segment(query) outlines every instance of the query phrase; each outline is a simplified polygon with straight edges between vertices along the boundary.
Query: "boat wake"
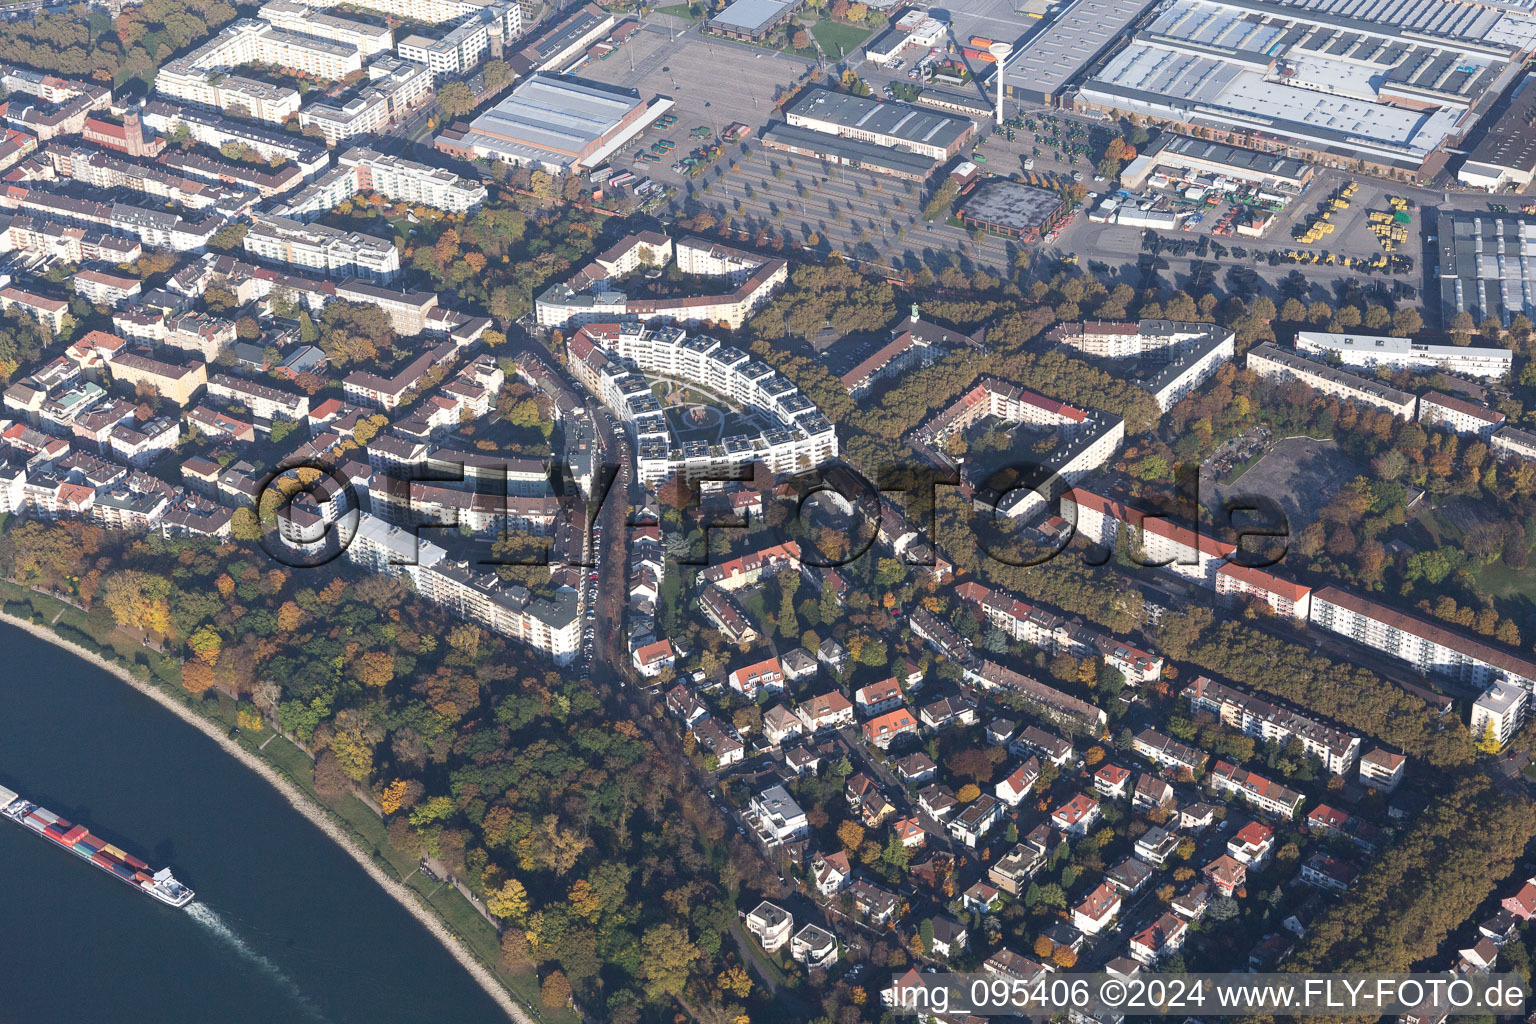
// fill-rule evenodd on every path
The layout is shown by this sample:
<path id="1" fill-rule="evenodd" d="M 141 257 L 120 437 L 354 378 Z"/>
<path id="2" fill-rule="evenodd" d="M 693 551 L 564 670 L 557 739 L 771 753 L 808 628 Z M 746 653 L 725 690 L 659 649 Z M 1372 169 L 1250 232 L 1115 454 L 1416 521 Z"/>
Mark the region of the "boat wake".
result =
<path id="1" fill-rule="evenodd" d="M 310 1018 L 320 1024 L 330 1024 L 329 1020 L 286 973 L 268 958 L 253 948 L 231 928 L 227 921 L 202 901 L 192 903 L 186 907 L 186 914 L 219 939 L 242 958 L 259 969 L 284 987 Z"/>

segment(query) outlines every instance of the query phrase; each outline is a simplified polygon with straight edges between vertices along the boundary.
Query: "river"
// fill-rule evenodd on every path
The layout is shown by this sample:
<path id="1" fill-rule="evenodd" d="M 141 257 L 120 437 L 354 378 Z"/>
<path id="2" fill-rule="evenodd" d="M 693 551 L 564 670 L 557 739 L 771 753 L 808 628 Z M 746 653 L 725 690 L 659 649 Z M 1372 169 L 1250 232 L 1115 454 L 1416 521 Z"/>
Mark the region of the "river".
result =
<path id="1" fill-rule="evenodd" d="M 0 861 L 7 877 L 0 909 L 0 1023 L 49 1024 L 95 1020 L 126 1024 L 347 1024 L 503 1024 L 508 1018 L 442 946 L 332 842 L 267 784 L 194 729 L 107 673 L 13 626 L 0 623 L 0 782 L 158 866 L 169 865 L 199 896 L 187 910 L 167 908 L 7 820 L 0 820 Z"/>

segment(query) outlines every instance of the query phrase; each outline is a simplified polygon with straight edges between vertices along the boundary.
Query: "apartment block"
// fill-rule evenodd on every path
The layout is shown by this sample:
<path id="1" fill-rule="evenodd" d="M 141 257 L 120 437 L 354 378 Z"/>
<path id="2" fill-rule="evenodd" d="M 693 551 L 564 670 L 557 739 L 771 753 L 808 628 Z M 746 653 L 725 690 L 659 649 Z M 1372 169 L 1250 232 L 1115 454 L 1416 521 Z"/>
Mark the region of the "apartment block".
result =
<path id="1" fill-rule="evenodd" d="M 1293 739 L 1298 740 L 1309 755 L 1317 757 L 1332 774 L 1343 774 L 1351 770 L 1358 756 L 1361 742 L 1358 736 L 1321 724 L 1290 709 L 1201 676 L 1183 692 L 1194 710 L 1210 711 L 1227 726 L 1271 744 L 1284 745 Z"/>
<path id="2" fill-rule="evenodd" d="M 1503 651 L 1443 627 L 1336 588 L 1330 587 L 1314 592 L 1311 624 L 1416 666 L 1422 673 L 1443 675 L 1480 688 L 1503 681 L 1528 692 L 1536 688 L 1536 663 Z"/>
<path id="3" fill-rule="evenodd" d="M 374 281 L 389 281 L 398 276 L 400 269 L 399 255 L 392 241 L 378 236 L 340 230 L 320 225 L 307 225 L 297 221 L 268 214 L 255 214 L 243 244 L 245 250 L 258 259 L 310 268 L 334 277 L 358 277 Z"/>
<path id="4" fill-rule="evenodd" d="M 1431 391 L 1422 396 L 1419 403 L 1419 420 L 1422 424 L 1447 428 L 1459 434 L 1474 435 L 1485 440 L 1503 425 L 1506 419 L 1505 414 L 1483 405 L 1435 391 Z"/>
<path id="5" fill-rule="evenodd" d="M 1284 349 L 1267 341 L 1250 350 L 1246 357 L 1246 368 L 1267 380 L 1299 382 L 1326 396 L 1386 411 L 1399 418 L 1413 419 L 1418 401 L 1415 396 L 1362 376 L 1344 371 Z"/>

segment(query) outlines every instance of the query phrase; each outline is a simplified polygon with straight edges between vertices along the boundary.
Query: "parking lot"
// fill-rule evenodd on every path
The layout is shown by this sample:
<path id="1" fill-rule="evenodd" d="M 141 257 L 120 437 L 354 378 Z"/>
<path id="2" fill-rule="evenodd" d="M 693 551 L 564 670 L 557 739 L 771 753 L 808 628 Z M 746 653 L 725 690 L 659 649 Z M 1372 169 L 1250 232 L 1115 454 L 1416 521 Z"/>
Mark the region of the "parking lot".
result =
<path id="1" fill-rule="evenodd" d="M 733 172 L 723 160 L 718 179 L 713 169 L 702 177 L 711 184 L 707 192 L 698 188 L 692 197 L 718 217 L 730 215 L 738 226 L 790 232 L 796 241 L 822 251 L 837 250 L 853 258 L 900 270 L 927 267 L 935 272 L 956 264 L 967 271 L 981 266 L 994 272 L 1011 264 L 1010 251 L 1002 238 L 988 236 L 977 244 L 963 228 L 942 221 L 928 222 L 923 219 L 924 196 L 917 184 L 877 174 L 829 165 L 815 159 L 754 147 Z"/>
<path id="2" fill-rule="evenodd" d="M 767 121 L 779 92 L 803 75 L 815 63 L 799 57 L 703 36 L 695 23 L 664 15 L 653 15 L 608 59 L 586 63 L 578 73 L 584 78 L 637 90 L 644 99 L 659 94 L 673 98 L 677 123 L 668 132 L 649 128 L 612 158 L 614 166 L 679 187 L 686 181 L 703 182 L 672 170 L 674 165 L 704 140 L 690 137 L 691 130 L 706 126 L 716 138 L 734 122 L 748 125 L 747 139 L 752 139 Z M 661 138 L 675 142 L 677 147 L 656 164 L 635 163 L 633 153 L 650 147 Z M 720 163 L 727 165 L 740 151 L 740 145 L 728 145 Z"/>

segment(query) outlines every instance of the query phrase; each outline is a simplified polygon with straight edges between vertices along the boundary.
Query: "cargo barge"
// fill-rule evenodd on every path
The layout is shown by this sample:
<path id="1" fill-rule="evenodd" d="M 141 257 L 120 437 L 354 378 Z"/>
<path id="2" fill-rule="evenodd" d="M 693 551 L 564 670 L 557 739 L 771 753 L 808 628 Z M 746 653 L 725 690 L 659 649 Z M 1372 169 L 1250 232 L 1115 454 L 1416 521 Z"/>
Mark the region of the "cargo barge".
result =
<path id="1" fill-rule="evenodd" d="M 148 864 L 91 834 L 85 826 L 74 824 L 28 800 L 8 788 L 0 786 L 0 814 L 86 860 L 95 866 L 161 902 L 174 907 L 184 907 L 194 899 L 195 892 L 175 879 L 168 867 L 151 872 Z"/>

